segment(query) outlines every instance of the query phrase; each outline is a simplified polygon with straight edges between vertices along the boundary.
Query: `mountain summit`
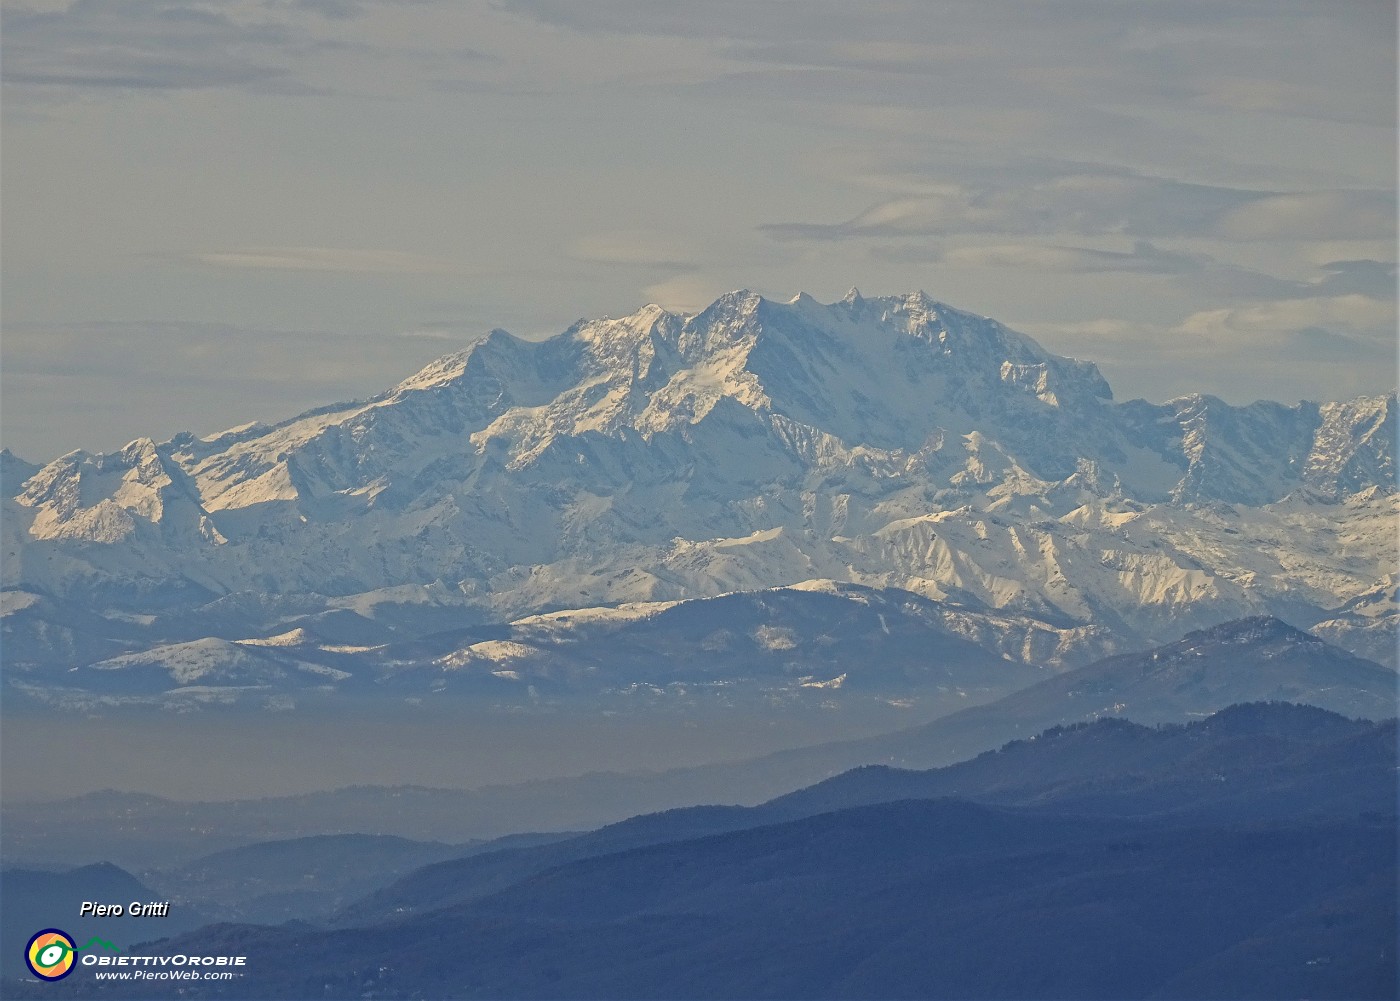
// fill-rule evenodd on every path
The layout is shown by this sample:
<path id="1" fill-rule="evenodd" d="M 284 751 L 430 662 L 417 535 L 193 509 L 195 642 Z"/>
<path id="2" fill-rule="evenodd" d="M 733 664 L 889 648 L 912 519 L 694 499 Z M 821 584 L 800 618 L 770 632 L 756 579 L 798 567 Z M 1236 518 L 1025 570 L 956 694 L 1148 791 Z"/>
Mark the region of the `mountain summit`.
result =
<path id="1" fill-rule="evenodd" d="M 1395 567 L 1395 396 L 1322 404 L 1232 406 L 1211 397 L 1117 403 L 1094 364 L 1058 356 L 1001 324 L 916 294 L 821 303 L 803 294 L 784 304 L 736 290 L 691 316 L 648 305 L 630 316 L 583 321 L 545 342 L 524 341 L 499 330 L 365 402 L 322 407 L 274 424 L 251 423 L 207 438 L 138 439 L 114 454 L 69 453 L 36 470 L 6 461 L 5 497 L 3 581 L 12 607 L 41 598 L 130 614 L 209 608 L 251 630 L 302 613 L 349 612 L 392 630 L 426 610 L 459 623 L 634 601 L 671 601 L 827 579 L 902 590 L 1072 629 L 1092 622 L 1138 644 L 1243 615 L 1277 613 L 1366 655 L 1389 654 Z"/>

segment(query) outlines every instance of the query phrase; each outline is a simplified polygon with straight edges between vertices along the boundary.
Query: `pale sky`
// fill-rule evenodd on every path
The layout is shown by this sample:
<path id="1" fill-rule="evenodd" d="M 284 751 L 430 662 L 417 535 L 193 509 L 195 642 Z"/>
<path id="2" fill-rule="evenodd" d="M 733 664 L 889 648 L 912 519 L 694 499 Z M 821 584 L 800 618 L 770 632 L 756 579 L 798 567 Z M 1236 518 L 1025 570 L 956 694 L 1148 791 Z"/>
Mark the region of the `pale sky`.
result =
<path id="1" fill-rule="evenodd" d="M 730 2 L 367 0 L 6 0 L 0 18 L 3 78 L 0 204 L 0 441 L 30 460 L 281 417 L 330 401 L 369 396 L 495 327 L 539 339 L 585 316 L 624 315 L 651 301 L 686 312 L 740 286 L 783 300 L 802 290 L 830 302 L 857 285 L 868 296 L 916 290 L 1030 333 L 1051 350 L 1097 361 L 1120 399 L 1212 392 L 1234 402 L 1344 398 L 1396 387 L 1396 13 L 1392 2 Z"/>

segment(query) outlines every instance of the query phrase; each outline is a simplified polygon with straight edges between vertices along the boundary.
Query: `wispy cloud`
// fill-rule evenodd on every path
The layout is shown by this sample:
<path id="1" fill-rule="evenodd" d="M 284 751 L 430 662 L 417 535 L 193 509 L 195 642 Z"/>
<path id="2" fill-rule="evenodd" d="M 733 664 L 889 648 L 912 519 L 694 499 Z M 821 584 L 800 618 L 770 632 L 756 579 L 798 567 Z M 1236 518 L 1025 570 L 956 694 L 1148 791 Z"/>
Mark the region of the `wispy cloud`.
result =
<path id="1" fill-rule="evenodd" d="M 366 71 L 372 65 L 379 78 L 374 88 L 382 98 L 384 83 L 413 77 L 415 65 L 426 75 L 485 55 L 448 38 L 395 40 L 393 33 L 366 24 L 373 14 L 403 14 L 437 0 L 221 0 L 218 4 L 188 0 L 77 0 L 60 6 L 41 9 L 21 4 L 6 5 L 0 42 L 3 80 L 22 98 L 105 93 L 110 95 L 201 90 L 235 90 L 256 94 L 306 96 L 364 90 Z"/>
<path id="2" fill-rule="evenodd" d="M 1396 264 L 1369 260 L 1331 262 L 1321 267 L 1321 277 L 1308 280 L 1287 279 L 1215 260 L 1203 256 L 1202 267 L 1195 271 L 1184 271 L 1173 279 L 1178 287 L 1202 302 L 1224 301 L 1229 302 L 1247 301 L 1315 299 L 1357 295 L 1374 300 L 1394 300 L 1396 293 Z"/>
<path id="3" fill-rule="evenodd" d="M 267 92 L 310 93 L 316 90 L 296 73 L 295 58 L 320 43 L 291 24 L 255 9 L 236 19 L 228 10 L 166 0 L 125 0 L 117 4 L 79 0 L 62 10 L 38 11 L 21 7 L 8 8 L 3 19 L 3 80 L 10 85 L 79 89 L 162 90 L 237 88 Z"/>
<path id="4" fill-rule="evenodd" d="M 1378 386 L 1395 386 L 1397 366 L 1394 337 L 1397 316 L 1395 302 L 1351 294 L 1244 304 L 1197 311 L 1174 323 L 1155 323 L 1109 318 L 1076 322 L 1020 325 L 1055 350 L 1099 361 L 1120 399 L 1135 395 L 1158 400 L 1194 392 L 1207 392 L 1238 403 L 1253 400 L 1339 399 L 1378 392 Z"/>
<path id="5" fill-rule="evenodd" d="M 1278 193 L 1186 182 L 1120 170 L 1067 172 L 1025 185 L 923 184 L 924 190 L 880 201 L 852 218 L 832 223 L 768 223 L 758 229 L 778 240 L 830 241 L 869 237 L 1001 234 L 1167 237 L 1205 237 L 1243 241 L 1383 238 L 1395 233 L 1396 193 L 1376 190 Z"/>
<path id="6" fill-rule="evenodd" d="M 1327 276 L 1317 284 L 1327 294 L 1342 295 L 1355 293 L 1381 299 L 1395 299 L 1397 294 L 1397 263 L 1372 260 L 1343 260 L 1328 262 L 1321 269 Z"/>
<path id="7" fill-rule="evenodd" d="M 872 245 L 869 252 L 872 259 L 883 262 L 1014 270 L 1022 273 L 1079 274 L 1123 274 L 1165 278 L 1200 301 L 1285 300 L 1357 295 L 1379 300 L 1393 300 L 1397 294 L 1397 264 L 1367 259 L 1327 262 L 1319 268 L 1319 277 L 1303 280 L 1284 278 L 1223 261 L 1207 253 L 1167 249 L 1140 239 L 1127 251 L 1031 242 L 962 245 L 947 249 L 921 241 Z"/>
<path id="8" fill-rule="evenodd" d="M 1394 302 L 1353 294 L 1259 303 L 1244 306 L 1199 311 L 1191 315 L 1176 328 L 1178 332 L 1206 338 L 1239 335 L 1267 338 L 1282 332 L 1310 331 L 1323 327 L 1375 342 L 1378 334 L 1392 331 L 1396 321 L 1396 306 Z"/>
<path id="9" fill-rule="evenodd" d="M 397 251 L 316 247 L 252 247 L 232 250 L 207 252 L 190 255 L 188 259 L 199 264 L 222 268 L 320 272 L 406 274 L 439 274 L 466 273 L 473 269 L 461 262 Z"/>
<path id="10" fill-rule="evenodd" d="M 739 286 L 837 296 L 851 285 L 891 292 L 916 286 L 1037 333 L 1036 321 L 1115 319 L 1120 327 L 1075 334 L 1085 353 L 1139 373 L 1171 355 L 1179 369 L 1143 383 L 1191 388 L 1225 370 L 1272 396 L 1252 363 L 1315 396 L 1392 375 L 1383 350 L 1343 365 L 1312 358 L 1384 342 L 1381 326 L 1357 330 L 1362 305 L 1280 310 L 1278 303 L 1394 297 L 1394 4 L 1115 4 L 1092 0 L 1017 5 L 905 0 L 726 0 L 682 5 L 638 0 L 1 0 L 6 154 L 6 434 L 33 413 L 58 422 L 68 401 L 141 395 L 73 377 L 75 392 L 15 393 L 14 319 L 195 318 L 294 329 L 323 324 L 382 338 L 391 348 L 355 348 L 379 364 L 455 337 L 454 317 L 543 337 L 578 316 L 629 311 L 648 298 L 687 311 Z M 237 380 L 237 346 L 287 362 L 271 335 L 203 333 L 164 353 L 135 334 L 67 342 L 43 378 L 99 357 L 113 383 L 144 378 L 123 367 L 126 350 L 156 371 L 196 347 L 220 359 L 236 402 L 255 390 Z M 1248 344 L 1256 359 L 1213 363 L 1204 345 Z M 197 422 L 209 395 L 186 394 Z"/>
<path id="11" fill-rule="evenodd" d="M 1157 275 L 1175 275 L 1197 273 L 1209 262 L 1205 255 L 1164 250 L 1146 241 L 1137 241 L 1131 251 L 1117 251 L 1059 245 L 1024 243 L 958 247 L 938 255 L 938 261 L 955 265 L 1039 270 L 1060 273 L 1094 274 L 1105 273 L 1123 273 Z"/>
<path id="12" fill-rule="evenodd" d="M 1218 221 L 1215 234 L 1226 238 L 1247 241 L 1351 239 L 1389 239 L 1395 235 L 1397 202 L 1395 191 L 1328 191 L 1273 194 L 1250 200 L 1231 211 Z"/>
<path id="13" fill-rule="evenodd" d="M 1394 121 L 1394 86 L 1382 90 L 1358 86 L 1392 57 L 1396 12 L 1391 4 L 1356 4 L 1324 11 L 1310 4 L 1230 5 L 1170 4 L 1136 5 L 1128 17 L 1097 0 L 1065 0 L 1054 4 L 1018 5 L 1010 18 L 1005 5 L 886 1 L 867 5 L 815 0 L 798 5 L 782 0 L 720 0 L 699 4 L 660 4 L 639 0 L 500 0 L 504 8 L 580 34 L 677 38 L 704 45 L 747 69 L 717 78 L 728 90 L 826 103 L 845 101 L 930 108 L 956 106 L 1041 108 L 1062 124 L 1067 109 L 1108 111 L 1108 105 L 1265 114 L 1387 126 Z M 1343 50 L 1351 56 L 1342 62 L 1328 57 Z"/>
<path id="14" fill-rule="evenodd" d="M 646 286 L 642 291 L 649 301 L 654 302 L 673 312 L 686 313 L 695 313 L 702 310 L 720 296 L 731 289 L 724 287 L 724 282 L 696 274 L 683 274 Z"/>
<path id="15" fill-rule="evenodd" d="M 688 258 L 687 249 L 675 236 L 654 230 L 640 229 L 601 232 L 588 235 L 574 242 L 570 249 L 570 256 L 579 261 L 624 267 L 650 269 L 671 272 L 689 272 L 697 269 L 698 265 Z"/>

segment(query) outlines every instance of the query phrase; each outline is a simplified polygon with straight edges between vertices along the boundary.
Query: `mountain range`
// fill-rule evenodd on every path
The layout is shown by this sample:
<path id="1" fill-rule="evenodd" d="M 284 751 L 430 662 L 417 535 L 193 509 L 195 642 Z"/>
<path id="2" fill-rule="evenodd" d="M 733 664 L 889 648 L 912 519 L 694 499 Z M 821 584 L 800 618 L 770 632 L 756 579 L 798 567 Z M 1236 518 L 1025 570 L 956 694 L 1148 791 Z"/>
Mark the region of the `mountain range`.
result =
<path id="1" fill-rule="evenodd" d="M 128 951 L 161 955 L 229 952 L 259 958 L 237 983 L 187 983 L 187 996 L 760 998 L 764 997 L 1087 998 L 1390 998 L 1395 984 L 1395 722 L 1358 722 L 1308 705 L 1240 704 L 1193 723 L 1146 727 L 1116 718 L 1052 729 L 932 772 L 859 769 L 753 808 L 701 807 L 646 816 L 550 843 L 506 845 L 412 871 L 343 910 L 330 923 L 215 924 Z M 6 985 L 18 996 L 149 996 L 149 986 L 73 978 L 58 987 L 21 982 Z M 300 845 L 243 851 L 248 859 L 310 860 Z"/>
<path id="2" fill-rule="evenodd" d="M 1003 325 L 915 294 L 821 304 L 805 294 L 781 303 L 741 290 L 690 316 L 648 306 L 627 317 L 583 321 L 545 342 L 524 341 L 499 330 L 364 402 L 325 406 L 277 423 L 253 423 L 203 438 L 139 439 L 111 454 L 73 452 L 38 467 L 4 454 L 3 576 L 5 667 L 13 693 L 51 704 L 285 700 L 345 689 L 410 699 L 443 688 L 514 704 L 577 696 L 609 700 L 640 685 L 750 684 L 765 694 L 839 683 L 917 697 L 963 683 L 955 667 L 983 655 L 1033 668 L 1067 669 L 1240 616 L 1271 614 L 1393 667 L 1396 575 L 1395 395 L 1331 403 L 1229 405 L 1213 397 L 1117 402 L 1094 364 L 1057 356 Z M 894 662 L 885 678 L 844 672 L 816 621 L 845 617 L 923 633 L 949 651 L 940 668 Z M 631 650 L 616 671 L 601 670 L 593 646 L 600 635 Z"/>
<path id="3" fill-rule="evenodd" d="M 712 802 L 737 811 L 859 767 L 922 769 L 947 766 L 1050 729 L 1112 719 L 1154 725 L 1202 719 L 1238 702 L 1293 701 L 1356 717 L 1384 720 L 1396 713 L 1396 672 L 1350 654 L 1272 618 L 1250 618 L 1191 633 L 1175 643 L 1138 654 L 1120 655 L 1050 676 L 996 700 L 888 733 L 794 748 L 756 758 L 660 771 L 608 772 L 466 790 L 413 787 L 361 786 L 294 796 L 223 802 L 184 802 L 155 796 L 108 791 L 38 803 L 6 803 L 0 810 L 6 858 L 29 866 L 102 859 L 144 871 L 182 866 L 211 852 L 273 839 L 291 839 L 307 853 L 309 836 L 368 834 L 419 839 L 413 852 L 438 850 L 420 842 L 495 838 L 521 831 L 567 832 L 588 829 L 638 815 Z M 261 879 L 224 902 L 268 892 Z"/>
<path id="4" fill-rule="evenodd" d="M 81 904 L 85 901 L 116 903 L 158 901 L 165 898 L 140 879 L 110 863 L 102 862 L 57 872 L 10 867 L 0 870 L 0 887 L 6 904 L 0 914 L 0 938 L 5 946 L 0 952 L 0 976 L 19 978 L 27 975 L 22 960 L 25 942 L 40 928 L 58 927 L 69 933 L 78 946 L 95 937 L 100 939 L 123 938 L 123 944 L 150 940 L 197 928 L 211 919 L 197 907 L 179 908 L 166 917 L 135 917 L 125 914 L 119 923 L 109 916 L 81 915 Z"/>

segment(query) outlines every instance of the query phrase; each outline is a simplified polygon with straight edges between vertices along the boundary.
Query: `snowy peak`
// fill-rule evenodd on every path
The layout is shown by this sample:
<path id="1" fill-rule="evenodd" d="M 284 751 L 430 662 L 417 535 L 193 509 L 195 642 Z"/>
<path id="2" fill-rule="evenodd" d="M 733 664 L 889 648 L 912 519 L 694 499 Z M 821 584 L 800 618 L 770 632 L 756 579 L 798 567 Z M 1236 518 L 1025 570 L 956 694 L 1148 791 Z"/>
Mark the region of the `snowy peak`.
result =
<path id="1" fill-rule="evenodd" d="M 404 394 L 415 391 L 431 390 L 450 386 L 464 375 L 469 357 L 475 352 L 474 348 L 445 356 L 431 363 L 393 388 L 388 395 L 392 398 L 401 398 Z M 499 331 L 492 331 L 493 338 Z"/>
<path id="2" fill-rule="evenodd" d="M 217 536 L 189 485 L 186 475 L 149 437 L 134 440 L 116 453 L 94 455 L 76 451 L 48 465 L 32 475 L 16 498 L 18 504 L 35 511 L 30 533 L 39 538 L 71 538 L 113 543 L 136 534 L 142 525 L 184 532 L 191 530 L 211 543 Z"/>
<path id="3" fill-rule="evenodd" d="M 1303 469 L 1303 482 L 1334 497 L 1356 493 L 1375 485 L 1391 491 L 1396 485 L 1395 445 L 1397 440 L 1396 393 L 1379 397 L 1362 397 L 1348 402 L 1323 404 L 1318 410 L 1318 424 Z"/>
<path id="4" fill-rule="evenodd" d="M 250 423 L 206 439 L 139 440 L 110 455 L 69 454 L 37 469 L 7 458 L 4 586 L 128 607 L 131 595 L 312 594 L 337 597 L 445 588 L 460 605 L 497 620 L 553 609 L 688 599 L 824 580 L 909 591 L 934 600 L 967 600 L 1068 631 L 1106 624 L 1134 643 L 1243 615 L 1282 611 L 1372 654 L 1395 609 L 1384 582 L 1395 566 L 1395 396 L 1340 403 L 1235 407 L 1210 397 L 1117 403 L 1093 364 L 1059 356 L 1001 324 L 916 293 L 822 303 L 805 294 L 781 303 L 739 289 L 691 316 L 649 305 L 625 317 L 582 320 L 552 339 L 528 342 L 499 329 L 368 400 L 322 407 L 276 423 Z"/>
<path id="5" fill-rule="evenodd" d="M 160 460 L 153 442 L 134 443 L 115 457 L 67 456 L 25 488 L 23 504 L 37 508 L 43 495 L 61 520 L 106 499 L 145 520 L 155 520 L 155 478 L 189 474 L 200 505 L 209 510 L 241 509 L 253 504 L 414 492 L 427 464 L 466 478 L 498 454 L 510 469 L 522 469 L 591 434 L 622 442 L 632 430 L 646 440 L 673 432 L 690 442 L 693 428 L 713 414 L 728 413 L 722 424 L 776 439 L 773 446 L 805 464 L 813 459 L 808 441 L 824 441 L 823 452 L 876 449 L 898 464 L 932 449 L 948 482 L 984 482 L 978 455 L 956 455 L 957 442 L 987 440 L 1004 456 L 1003 475 L 1050 484 L 1070 480 L 1099 492 L 1120 490 L 1148 501 L 1269 503 L 1305 486 L 1333 499 L 1394 482 L 1394 397 L 1295 407 L 1266 403 L 1234 408 L 1213 397 L 1187 397 L 1158 407 L 1137 401 L 1117 407 L 1095 365 L 1054 355 L 995 321 L 946 306 L 921 292 L 875 299 L 853 293 L 828 306 L 803 293 L 783 304 L 740 289 L 687 318 L 650 304 L 629 317 L 584 321 L 546 342 L 526 342 L 497 329 L 467 350 L 438 360 L 375 399 L 319 409 L 273 426 L 253 424 L 200 443 L 185 435 L 160 448 L 175 464 Z M 133 470 L 127 488 L 99 488 L 106 469 Z M 56 485 L 75 475 L 71 491 Z"/>
<path id="6" fill-rule="evenodd" d="M 1387 492 L 1395 489 L 1395 397 L 1364 397 L 1341 403 L 1285 405 L 1264 400 L 1239 408 L 1212 396 L 1196 395 L 1173 400 L 1161 407 L 1148 407 L 1134 400 L 1128 417 L 1158 450 L 1178 453 L 1186 462 L 1185 474 L 1172 490 L 1173 499 L 1180 502 L 1226 501 L 1259 504 L 1274 502 L 1301 488 L 1334 501 L 1376 485 Z M 1156 430 L 1143 426 L 1147 420 L 1156 424 Z"/>
<path id="7" fill-rule="evenodd" d="M 0 449 L 0 489 L 3 489 L 3 496 L 8 498 L 13 496 L 22 489 L 27 480 L 41 468 L 15 455 L 9 448 Z"/>
<path id="8" fill-rule="evenodd" d="M 992 321 L 942 305 L 922 293 L 876 299 L 853 297 L 825 306 L 804 293 L 786 303 L 771 302 L 745 290 L 728 294 L 683 324 L 674 345 L 688 372 L 671 374 L 662 402 L 640 426 L 650 432 L 665 424 L 657 412 L 705 412 L 719 394 L 729 396 L 753 410 L 821 430 L 852 446 L 867 445 L 887 449 L 916 449 L 935 430 L 970 432 L 988 406 L 1007 399 L 1013 411 L 1060 408 L 1100 410 L 1111 393 L 1093 365 L 1051 355 L 1030 340 Z"/>

